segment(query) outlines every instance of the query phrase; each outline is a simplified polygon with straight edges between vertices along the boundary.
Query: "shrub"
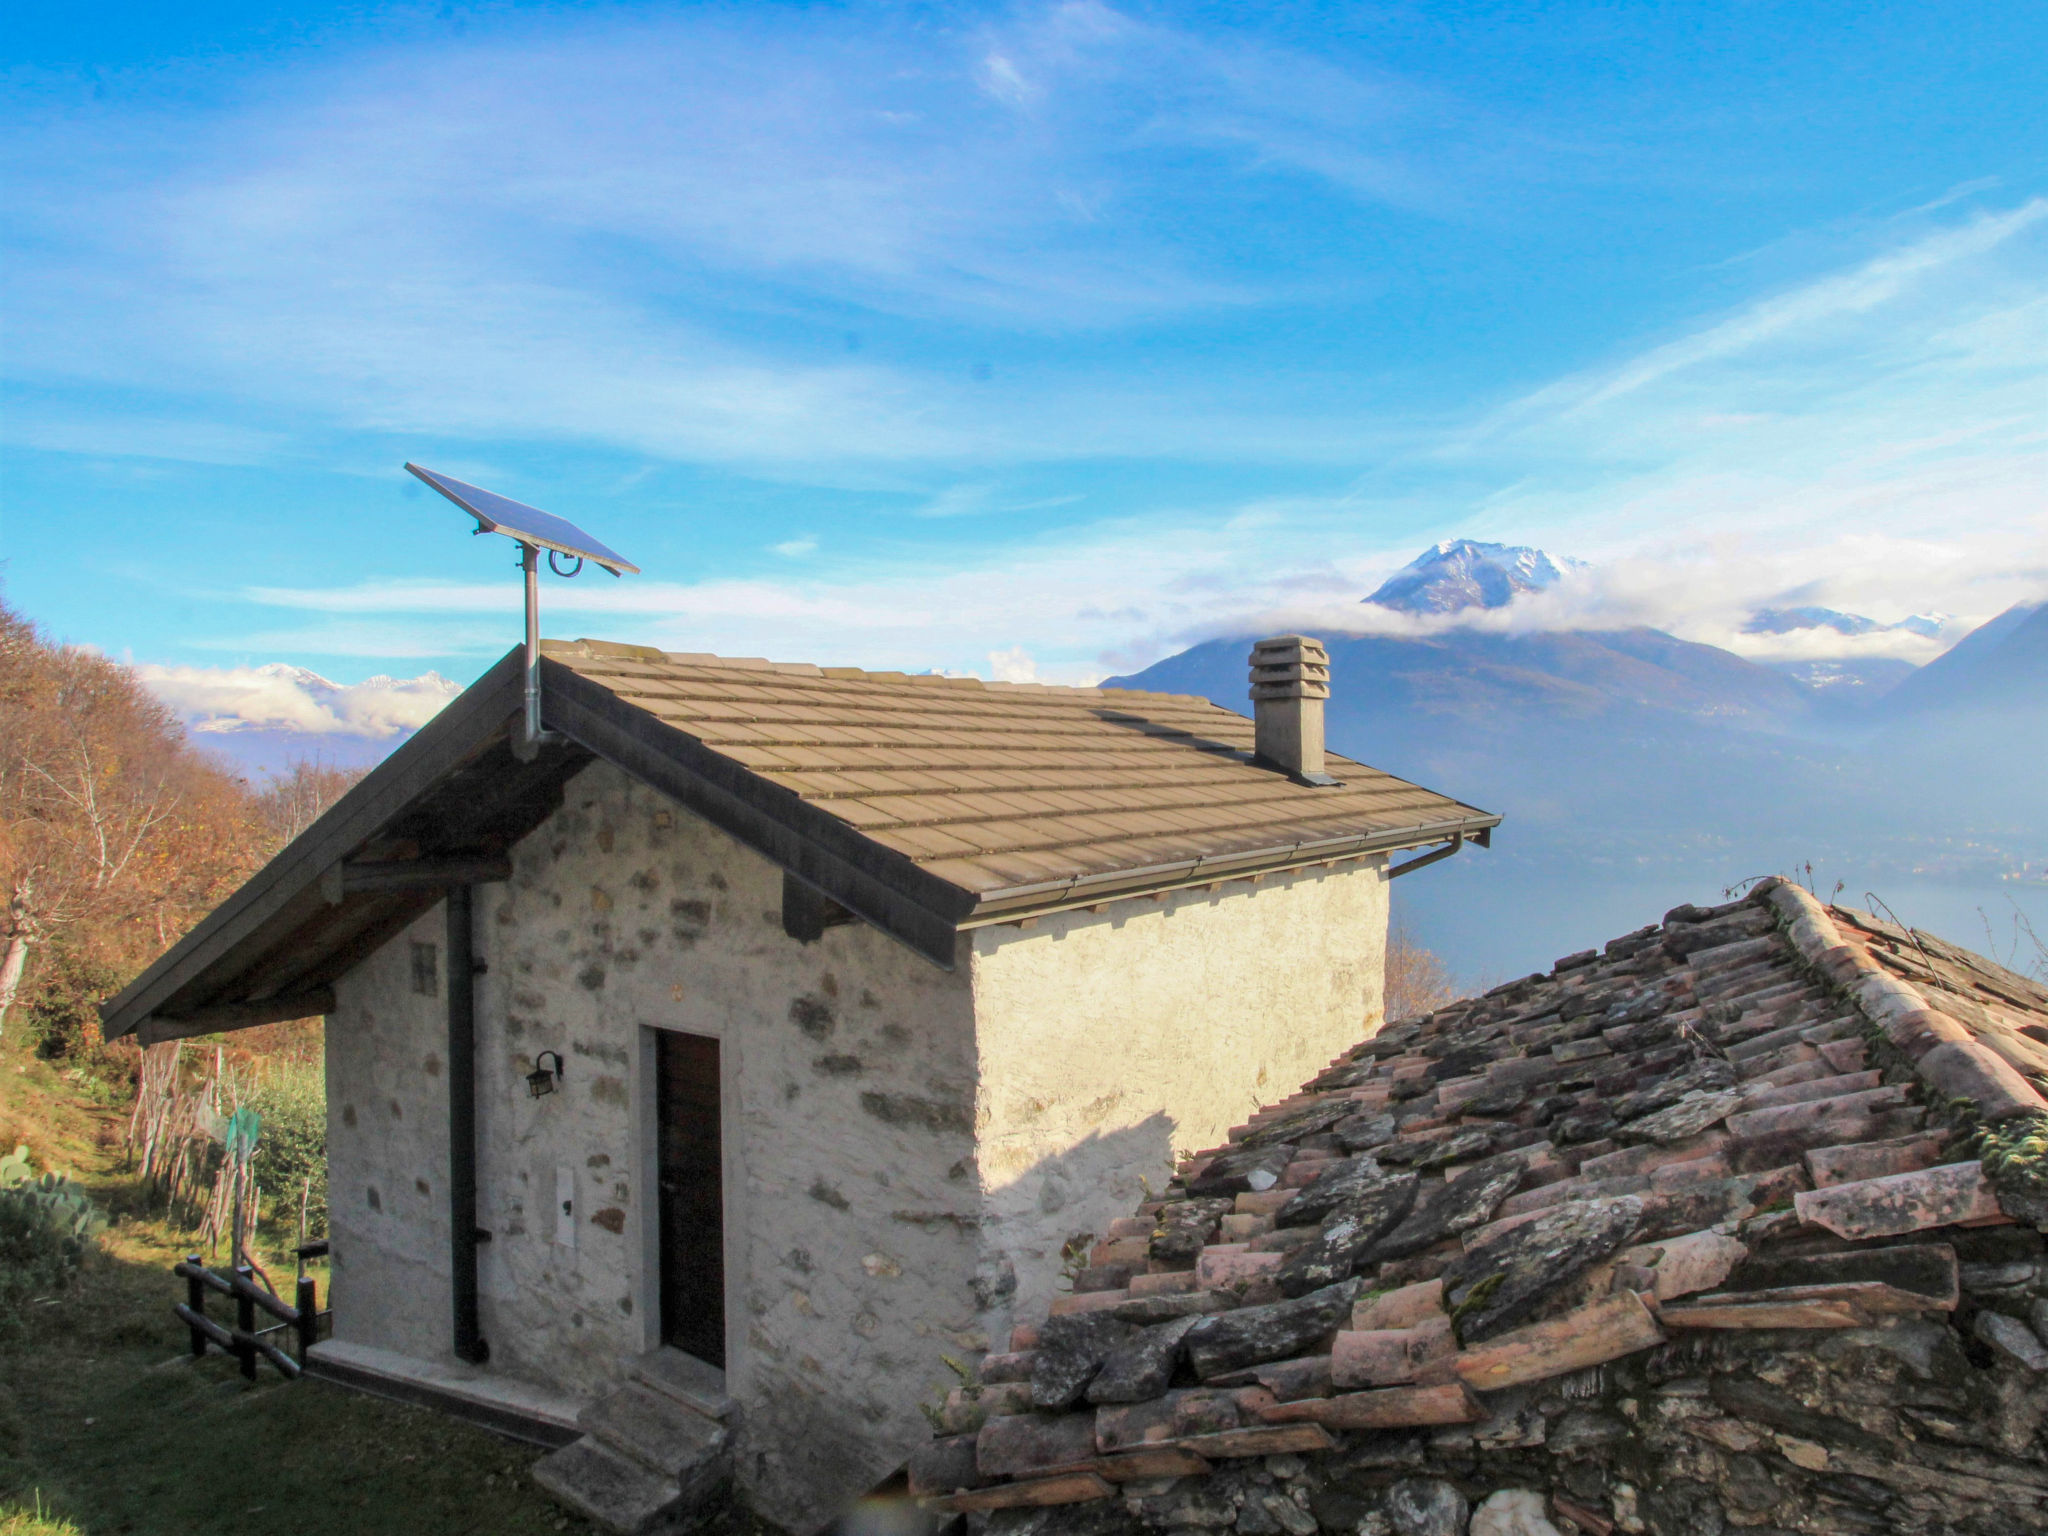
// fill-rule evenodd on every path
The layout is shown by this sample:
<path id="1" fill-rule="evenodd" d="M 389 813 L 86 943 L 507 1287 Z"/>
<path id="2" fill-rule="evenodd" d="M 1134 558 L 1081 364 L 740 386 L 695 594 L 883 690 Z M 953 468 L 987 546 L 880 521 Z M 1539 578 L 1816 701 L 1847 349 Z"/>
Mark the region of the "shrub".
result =
<path id="1" fill-rule="evenodd" d="M 275 1063 L 242 1101 L 261 1116 L 261 1128 L 253 1161 L 256 1183 L 271 1202 L 272 1220 L 279 1228 L 295 1230 L 301 1194 L 311 1183 L 306 1202 L 308 1238 L 327 1234 L 327 1168 L 325 1148 L 326 1109 L 323 1065 L 318 1061 Z"/>
<path id="2" fill-rule="evenodd" d="M 106 1218 L 77 1185 L 52 1172 L 36 1177 L 25 1146 L 0 1159 L 0 1326 L 19 1318 L 24 1305 L 33 1298 L 65 1287 L 75 1274 L 93 1240 L 106 1225 Z"/>
<path id="3" fill-rule="evenodd" d="M 39 1055 L 47 1059 L 90 1059 L 103 1049 L 97 1005 L 118 990 L 122 979 L 113 968 L 97 958 L 63 946 L 55 946 L 42 955 L 24 1013 L 24 1035 Z"/>

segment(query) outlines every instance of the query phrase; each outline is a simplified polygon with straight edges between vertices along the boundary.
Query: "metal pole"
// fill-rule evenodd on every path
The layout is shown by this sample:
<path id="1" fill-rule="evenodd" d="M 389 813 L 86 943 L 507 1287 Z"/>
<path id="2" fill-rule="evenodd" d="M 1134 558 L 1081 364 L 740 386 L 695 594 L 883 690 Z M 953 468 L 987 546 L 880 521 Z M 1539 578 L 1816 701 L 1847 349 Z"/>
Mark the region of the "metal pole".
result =
<path id="1" fill-rule="evenodd" d="M 543 739 L 540 695 L 537 548 L 531 544 L 522 544 L 522 568 L 524 580 L 525 632 L 524 733 L 527 752 L 535 750 Z"/>

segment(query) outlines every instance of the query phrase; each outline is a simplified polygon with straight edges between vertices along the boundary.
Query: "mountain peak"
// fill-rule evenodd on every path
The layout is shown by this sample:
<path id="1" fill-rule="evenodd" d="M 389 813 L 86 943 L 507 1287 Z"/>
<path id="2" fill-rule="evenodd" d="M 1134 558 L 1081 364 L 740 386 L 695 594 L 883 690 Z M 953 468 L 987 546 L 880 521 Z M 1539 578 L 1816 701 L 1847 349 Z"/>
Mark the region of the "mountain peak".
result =
<path id="1" fill-rule="evenodd" d="M 1907 632 L 1926 638 L 1938 638 L 1950 618 L 1945 613 L 1918 614 L 1893 624 L 1880 623 L 1863 616 L 1819 606 L 1796 606 L 1784 608 L 1768 607 L 1756 610 L 1742 628 L 1744 633 L 1779 635 L 1814 629 L 1829 629 L 1846 637 L 1885 632 Z"/>
<path id="2" fill-rule="evenodd" d="M 1582 568 L 1582 561 L 1556 560 L 1540 549 L 1459 539 L 1439 542 L 1382 584 L 1365 602 L 1410 613 L 1448 613 L 1471 607 L 1501 609 L 1521 594 L 1545 590 L 1563 579 L 1569 570 Z"/>

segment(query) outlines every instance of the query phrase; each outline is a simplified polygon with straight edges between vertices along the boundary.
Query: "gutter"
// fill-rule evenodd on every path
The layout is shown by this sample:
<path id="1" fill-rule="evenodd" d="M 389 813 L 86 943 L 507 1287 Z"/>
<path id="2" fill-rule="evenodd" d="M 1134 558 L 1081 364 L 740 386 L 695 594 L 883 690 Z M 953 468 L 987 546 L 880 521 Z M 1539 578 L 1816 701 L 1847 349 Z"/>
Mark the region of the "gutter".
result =
<path id="1" fill-rule="evenodd" d="M 1484 847 L 1503 818 L 1493 815 L 1401 829 L 1295 842 L 1220 856 L 1205 855 L 1169 863 L 1005 888 L 985 893 L 972 912 L 956 924 L 963 931 L 1122 899 L 1295 870 L 1450 840 L 1451 846 L 1399 867 L 1395 873 L 1450 855 L 1468 840 Z"/>

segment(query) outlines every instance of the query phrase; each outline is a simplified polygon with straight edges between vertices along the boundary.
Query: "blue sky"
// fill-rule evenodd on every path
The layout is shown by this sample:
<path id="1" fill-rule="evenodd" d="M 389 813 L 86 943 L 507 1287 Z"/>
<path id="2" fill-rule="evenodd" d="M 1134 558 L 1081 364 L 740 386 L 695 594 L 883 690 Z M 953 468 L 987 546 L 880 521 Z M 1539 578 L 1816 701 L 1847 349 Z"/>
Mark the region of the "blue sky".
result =
<path id="1" fill-rule="evenodd" d="M 82 8 L 29 1 L 7 29 L 1 542 L 8 599 L 57 633 L 202 685 L 281 661 L 351 684 L 372 673 L 474 675 L 518 634 L 509 549 L 463 537 L 463 519 L 401 473 L 410 458 L 584 522 L 647 574 L 549 584 L 546 627 L 698 650 L 1078 682 L 1133 668 L 1211 634 L 1355 620 L 1357 599 L 1429 541 L 1463 535 L 1541 544 L 1593 567 L 1531 622 L 1648 623 L 1735 645 L 1741 616 L 1759 602 L 1828 602 L 1890 619 L 1933 609 L 1976 620 L 2048 589 L 2048 13 L 2037 7 L 1723 5 L 684 7 L 466 5 Z"/>

